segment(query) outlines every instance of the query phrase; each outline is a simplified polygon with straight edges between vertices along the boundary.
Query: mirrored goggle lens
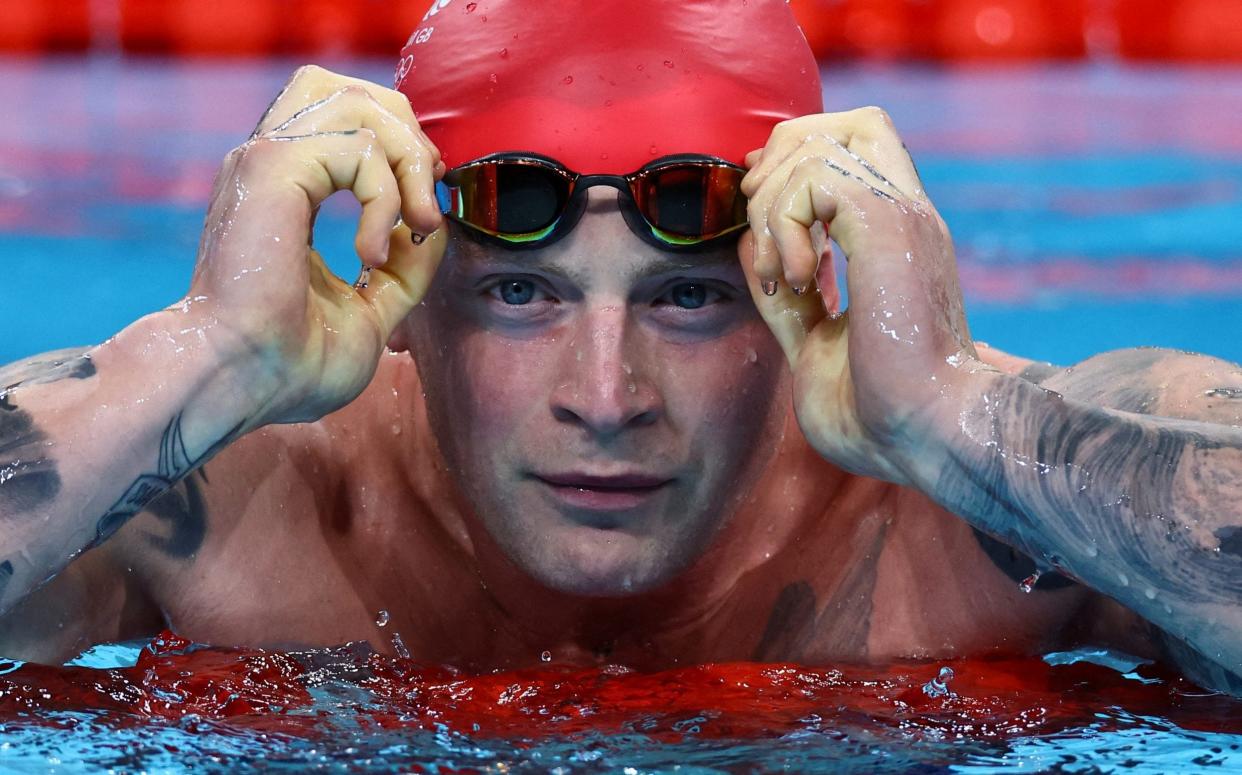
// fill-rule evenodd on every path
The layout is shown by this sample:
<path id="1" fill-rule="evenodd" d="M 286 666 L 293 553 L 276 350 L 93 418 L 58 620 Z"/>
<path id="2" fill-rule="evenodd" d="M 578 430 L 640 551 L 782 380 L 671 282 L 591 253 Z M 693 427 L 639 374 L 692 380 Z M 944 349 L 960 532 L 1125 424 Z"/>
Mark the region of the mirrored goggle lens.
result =
<path id="1" fill-rule="evenodd" d="M 496 162 L 479 164 L 453 171 L 445 180 L 446 186 L 439 192 L 442 210 L 484 232 L 513 241 L 533 241 L 543 238 L 554 229 L 565 209 L 571 192 L 571 180 L 555 171 L 538 165 L 518 162 Z"/>
<path id="2" fill-rule="evenodd" d="M 657 237 L 673 244 L 690 244 L 711 239 L 741 228 L 747 224 L 746 200 L 741 191 L 741 181 L 745 174 L 744 170 L 718 165 L 694 164 L 678 164 L 659 168 L 639 175 L 631 184 L 631 191 L 637 207 Z"/>

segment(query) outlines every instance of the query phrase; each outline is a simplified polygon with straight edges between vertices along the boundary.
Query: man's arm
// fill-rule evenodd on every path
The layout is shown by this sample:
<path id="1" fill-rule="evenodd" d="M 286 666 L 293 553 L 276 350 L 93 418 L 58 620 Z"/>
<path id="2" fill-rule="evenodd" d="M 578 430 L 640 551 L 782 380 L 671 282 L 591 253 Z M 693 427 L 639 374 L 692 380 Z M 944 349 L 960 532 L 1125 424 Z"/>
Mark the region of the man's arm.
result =
<path id="1" fill-rule="evenodd" d="M 444 171 L 437 152 L 421 134 L 409 103 L 400 93 L 309 66 L 298 71 L 248 141 L 226 156 L 213 193 L 190 293 L 182 303 L 136 322 L 112 340 L 85 353 L 33 359 L 0 372 L 0 616 L 80 554 L 106 541 L 129 519 L 239 436 L 265 424 L 315 420 L 351 401 L 370 381 L 391 331 L 421 299 L 435 273 L 445 243 L 434 193 L 434 177 Z M 328 195 L 349 189 L 362 204 L 356 244 L 371 281 L 352 285 L 333 275 L 311 244 L 313 215 Z M 429 237 L 413 238 L 410 225 Z"/>
<path id="2" fill-rule="evenodd" d="M 1193 678 L 1215 688 L 1242 694 L 1242 493 L 1242 368 L 1212 358 L 1153 350 L 1110 353 L 1045 379 L 1041 387 L 1008 375 L 980 374 L 981 392 L 946 433 L 944 466 L 915 468 L 922 487 L 946 507 L 1031 556 L 1078 579 L 1118 601 L 1161 629 L 1167 654 Z"/>
<path id="3" fill-rule="evenodd" d="M 210 327 L 180 306 L 142 319 L 108 342 L 93 349 L 48 354 L 0 368 L 0 612 L 6 611 L 87 549 L 105 541 L 127 520 L 243 432 L 270 392 L 256 373 L 239 368 L 240 354 L 212 337 Z"/>

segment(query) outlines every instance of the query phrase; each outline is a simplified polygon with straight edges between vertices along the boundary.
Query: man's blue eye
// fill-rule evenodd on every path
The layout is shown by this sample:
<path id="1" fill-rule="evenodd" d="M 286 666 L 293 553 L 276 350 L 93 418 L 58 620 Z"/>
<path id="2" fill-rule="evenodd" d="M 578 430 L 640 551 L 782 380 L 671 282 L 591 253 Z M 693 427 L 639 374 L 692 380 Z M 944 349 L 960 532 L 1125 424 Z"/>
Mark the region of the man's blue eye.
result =
<path id="1" fill-rule="evenodd" d="M 525 305 L 531 301 L 535 293 L 535 286 L 532 282 L 523 280 L 509 280 L 500 284 L 499 288 L 500 296 L 503 302 L 510 305 Z"/>
<path id="2" fill-rule="evenodd" d="M 706 303 L 708 291 L 705 285 L 692 283 L 683 283 L 673 287 L 670 294 L 673 303 L 679 307 L 687 309 L 698 309 Z"/>

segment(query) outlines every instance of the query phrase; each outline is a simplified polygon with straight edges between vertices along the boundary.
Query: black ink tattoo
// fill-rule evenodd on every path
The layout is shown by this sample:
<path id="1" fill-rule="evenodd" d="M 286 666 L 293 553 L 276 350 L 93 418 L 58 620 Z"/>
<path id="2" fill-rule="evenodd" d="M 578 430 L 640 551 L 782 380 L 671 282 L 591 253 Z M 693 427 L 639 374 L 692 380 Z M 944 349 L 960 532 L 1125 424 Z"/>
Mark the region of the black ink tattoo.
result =
<path id="1" fill-rule="evenodd" d="M 825 658 L 838 659 L 856 659 L 865 653 L 870 629 L 873 597 L 879 558 L 887 532 L 887 524 L 876 519 L 870 527 L 869 548 L 847 567 L 834 586 L 832 595 L 819 609 L 814 590 L 807 581 L 798 581 L 786 585 L 777 596 L 763 633 L 751 656 L 756 661 L 796 661 Z"/>
<path id="2" fill-rule="evenodd" d="M 0 413 L 0 512 L 11 515 L 25 514 L 54 500 L 60 492 L 62 483 L 54 461 L 47 455 L 46 436 L 37 426 L 28 412 L 16 408 Z"/>
<path id="3" fill-rule="evenodd" d="M 1155 363 L 1166 356 L 1184 360 L 1163 364 L 1151 375 L 1117 372 L 1114 362 L 1101 371 L 1113 387 L 1103 391 L 1097 383 L 1095 404 L 1065 388 L 1073 379 L 1049 382 L 1084 403 L 1051 399 L 1048 393 L 1016 380 L 1002 381 L 963 428 L 972 443 L 954 450 L 935 490 L 939 501 L 977 526 L 998 534 L 1022 552 L 1059 567 L 1065 560 L 1046 552 L 1063 551 L 1075 557 L 1066 570 L 1145 615 L 1161 621 L 1193 645 L 1197 634 L 1211 631 L 1208 622 L 1182 620 L 1171 626 L 1178 612 L 1215 604 L 1235 606 L 1242 602 L 1242 542 L 1237 504 L 1242 503 L 1242 431 L 1227 424 L 1194 422 L 1196 415 L 1212 419 L 1210 403 L 1195 407 L 1176 402 L 1180 417 L 1138 417 L 1106 411 L 1100 404 L 1136 413 L 1172 411 L 1159 405 L 1162 387 L 1172 381 L 1183 395 L 1187 386 L 1176 377 L 1203 372 L 1203 365 L 1185 356 L 1146 351 L 1135 354 L 1139 362 Z M 1239 670 L 1237 664 L 1212 664 L 1209 674 Z"/>
<path id="4" fill-rule="evenodd" d="M 147 534 L 147 541 L 153 547 L 177 559 L 187 559 L 193 556 L 202 545 L 207 529 L 207 517 L 206 500 L 202 491 L 202 484 L 208 483 L 204 468 L 200 469 L 163 494 L 151 501 L 146 510 L 162 522 L 167 523 L 169 531 L 167 535 Z"/>
<path id="5" fill-rule="evenodd" d="M 2 600 L 5 592 L 14 574 L 14 570 L 11 561 L 6 560 L 0 564 L 0 600 Z"/>
<path id="6" fill-rule="evenodd" d="M 754 661 L 771 662 L 795 659 L 804 652 L 817 616 L 816 601 L 813 589 L 805 580 L 785 585 L 775 600 L 765 629 L 752 655 Z"/>
<path id="7" fill-rule="evenodd" d="M 95 376 L 96 369 L 86 347 L 52 352 L 44 354 L 0 368 L 0 408 L 10 411 L 16 409 L 10 396 L 18 387 L 31 385 L 50 384 L 66 379 L 85 379 Z"/>
<path id="8" fill-rule="evenodd" d="M 128 520 L 141 511 L 156 498 L 171 488 L 176 482 L 231 443 L 244 425 L 244 421 L 236 426 L 198 458 L 191 458 L 187 451 L 182 434 L 182 414 L 178 414 L 164 430 L 160 444 L 159 459 L 156 473 L 139 476 L 119 499 L 97 523 L 96 537 L 91 546 L 99 545 L 116 533 Z"/>
<path id="9" fill-rule="evenodd" d="M 54 460 L 48 454 L 48 437 L 38 426 L 31 414 L 18 406 L 15 396 L 18 389 L 25 386 L 44 385 L 67 379 L 88 379 L 96 374 L 95 366 L 84 348 L 49 353 L 0 368 L 0 511 L 9 514 L 22 514 L 38 508 L 55 499 L 61 490 L 62 482 Z"/>

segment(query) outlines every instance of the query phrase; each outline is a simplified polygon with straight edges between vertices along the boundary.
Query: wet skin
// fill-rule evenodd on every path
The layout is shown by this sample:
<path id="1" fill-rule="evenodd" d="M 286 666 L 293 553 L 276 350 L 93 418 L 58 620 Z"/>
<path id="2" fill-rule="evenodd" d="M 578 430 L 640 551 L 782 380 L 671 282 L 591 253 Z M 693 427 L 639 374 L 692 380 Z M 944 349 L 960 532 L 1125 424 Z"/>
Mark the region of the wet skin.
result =
<path id="1" fill-rule="evenodd" d="M 74 367 L 23 364 L 0 373 L 0 514 L 6 518 L 0 567 L 1 644 L 10 656 L 65 657 L 96 641 L 148 634 L 166 625 L 195 640 L 256 645 L 319 645 L 362 639 L 402 654 L 482 668 L 534 664 L 545 650 L 564 661 L 614 661 L 641 667 L 744 658 L 814 662 L 1037 652 L 1087 641 L 1166 655 L 1204 684 L 1239 692 L 1242 556 L 1236 505 L 1242 497 L 1242 369 L 1207 357 L 1145 350 L 1105 354 L 1065 371 L 992 352 L 969 339 L 949 237 L 887 117 L 875 109 L 806 117 L 779 124 L 766 147 L 747 157 L 750 230 L 732 250 L 681 263 L 630 235 L 605 195 L 566 241 L 516 260 L 445 233 L 428 190 L 444 167 L 400 94 L 308 67 L 293 78 L 249 141 L 229 155 L 218 179 L 191 293 L 182 304 L 138 321 Z M 318 203 L 343 188 L 364 203 L 356 242 L 370 281 L 353 287 L 328 273 L 307 239 Z M 848 256 L 849 314 L 835 314 L 836 289 L 818 223 Z M 1027 595 L 1017 585 L 1034 567 L 1025 553 L 1085 583 L 1041 582 Z"/>
<path id="2" fill-rule="evenodd" d="M 84 647 L 83 634 L 55 626 L 78 615 L 93 621 L 90 638 L 137 636 L 166 625 L 198 641 L 272 646 L 325 645 L 360 639 L 424 659 L 485 668 L 536 664 L 545 649 L 561 660 L 655 667 L 690 661 L 749 659 L 819 662 L 1037 652 L 1088 638 L 1148 650 L 1133 615 L 1081 587 L 1039 588 L 1029 595 L 985 552 L 973 529 L 917 492 L 837 470 L 808 446 L 797 426 L 779 348 L 745 292 L 745 280 L 730 250 L 681 262 L 633 238 L 607 196 L 595 198 L 577 231 L 553 248 L 521 257 L 458 238 L 425 301 L 393 339 L 414 352 L 383 357 L 376 377 L 359 400 L 314 424 L 265 427 L 237 442 L 25 602 L 8 620 L 8 651 L 58 658 Z M 627 503 L 566 501 L 538 478 L 574 471 L 640 473 L 667 482 Z M 1013 371 L 1029 363 L 997 355 L 997 363 Z"/>

